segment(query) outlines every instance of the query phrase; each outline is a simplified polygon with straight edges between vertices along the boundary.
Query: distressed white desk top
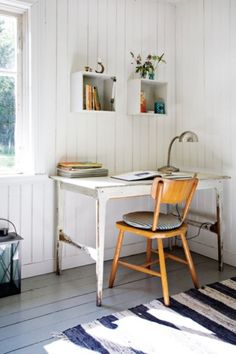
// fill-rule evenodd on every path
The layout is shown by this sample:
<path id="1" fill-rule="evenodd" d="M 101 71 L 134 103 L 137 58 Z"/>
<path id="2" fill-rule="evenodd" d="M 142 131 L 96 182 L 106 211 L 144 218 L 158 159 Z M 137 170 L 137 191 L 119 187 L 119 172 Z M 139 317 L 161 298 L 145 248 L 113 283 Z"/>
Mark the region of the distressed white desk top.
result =
<path id="1" fill-rule="evenodd" d="M 109 177 L 98 177 L 76 178 L 68 178 L 57 176 L 52 176 L 51 178 L 61 183 L 61 188 L 71 190 L 77 191 L 83 194 L 89 195 L 96 198 L 98 191 L 103 192 L 114 194 L 114 197 L 125 193 L 127 196 L 136 195 L 139 191 L 141 195 L 146 195 L 150 194 L 150 188 L 153 180 L 126 181 L 113 178 Z M 197 173 L 197 177 L 199 181 L 197 189 L 212 188 L 216 185 L 214 184 L 229 178 L 228 176 L 216 175 L 211 174 Z M 194 172 L 186 172 L 190 177 L 193 176 Z"/>

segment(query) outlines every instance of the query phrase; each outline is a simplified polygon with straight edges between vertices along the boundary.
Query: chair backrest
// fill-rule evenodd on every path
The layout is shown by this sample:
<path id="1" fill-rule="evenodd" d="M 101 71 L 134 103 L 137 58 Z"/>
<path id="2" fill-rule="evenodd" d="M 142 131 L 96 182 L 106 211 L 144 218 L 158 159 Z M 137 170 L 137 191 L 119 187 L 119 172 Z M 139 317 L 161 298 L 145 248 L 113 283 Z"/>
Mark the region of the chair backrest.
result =
<path id="1" fill-rule="evenodd" d="M 183 213 L 181 217 L 182 222 L 185 220 L 198 183 L 198 178 L 182 179 L 183 180 L 166 179 L 158 177 L 154 179 L 152 186 L 151 193 L 152 198 L 155 200 L 155 206 L 153 223 L 152 230 L 155 231 L 157 227 L 160 209 L 161 204 L 175 204 L 184 203 L 183 208 Z"/>

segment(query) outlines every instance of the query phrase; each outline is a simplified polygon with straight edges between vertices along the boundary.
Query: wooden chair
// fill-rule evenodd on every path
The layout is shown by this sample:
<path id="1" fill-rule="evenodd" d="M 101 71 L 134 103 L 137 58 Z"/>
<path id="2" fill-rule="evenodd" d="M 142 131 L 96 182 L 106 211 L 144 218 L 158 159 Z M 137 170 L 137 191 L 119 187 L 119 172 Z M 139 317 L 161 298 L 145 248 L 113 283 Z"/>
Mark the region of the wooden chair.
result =
<path id="1" fill-rule="evenodd" d="M 118 266 L 119 265 L 151 275 L 160 277 L 161 279 L 164 303 L 167 307 L 170 304 L 165 258 L 168 258 L 188 265 L 195 288 L 199 288 L 199 284 L 191 255 L 186 238 L 187 224 L 183 222 L 185 220 L 199 180 L 196 178 L 178 180 L 174 180 L 159 178 L 155 178 L 152 185 L 151 191 L 151 195 L 155 202 L 154 212 L 136 212 L 127 214 L 123 216 L 123 221 L 119 221 L 115 224 L 119 231 L 112 267 L 109 282 L 109 287 L 112 288 L 113 286 Z M 140 266 L 119 260 L 119 256 L 125 231 L 147 239 L 146 258 L 146 263 Z M 167 239 L 180 236 L 186 259 L 181 258 L 169 253 L 164 253 L 163 244 L 163 239 Z M 160 212 L 161 204 L 178 204 L 181 203 L 182 215 L 178 217 L 171 214 L 164 214 Z M 155 271 L 150 268 L 153 263 L 159 263 L 160 268 L 160 272 Z M 157 250 L 152 249 L 152 240 L 157 238 Z M 152 262 L 152 252 L 158 253 L 159 257 Z"/>

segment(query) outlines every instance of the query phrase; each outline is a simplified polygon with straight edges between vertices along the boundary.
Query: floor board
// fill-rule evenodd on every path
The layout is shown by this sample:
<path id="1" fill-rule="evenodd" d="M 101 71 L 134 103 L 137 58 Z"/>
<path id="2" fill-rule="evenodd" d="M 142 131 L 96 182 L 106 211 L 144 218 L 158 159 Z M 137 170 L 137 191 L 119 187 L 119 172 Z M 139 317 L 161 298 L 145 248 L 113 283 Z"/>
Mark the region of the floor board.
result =
<path id="1" fill-rule="evenodd" d="M 62 331 L 77 324 L 91 321 L 99 317 L 126 309 L 162 296 L 160 280 L 149 276 L 120 267 L 114 288 L 110 290 L 107 286 L 111 262 L 107 261 L 104 268 L 104 283 L 103 306 L 98 308 L 95 303 L 96 293 L 96 287 L 95 264 L 63 271 L 62 276 L 57 276 L 53 273 L 32 278 L 22 280 L 22 290 L 21 294 L 0 299 L 0 354 L 14 353 L 21 354 L 36 354 L 47 353 L 44 346 L 54 340 L 51 333 Z M 236 268 L 225 265 L 224 272 L 218 272 L 217 262 L 201 255 L 193 254 L 193 258 L 201 285 L 229 278 L 236 275 Z M 172 295 L 188 289 L 192 286 L 191 278 L 186 266 L 175 262 L 168 262 L 167 266 L 168 272 L 169 289 Z M 142 263 L 143 255 L 127 257 L 132 263 Z M 177 253 L 182 252 L 177 249 Z"/>

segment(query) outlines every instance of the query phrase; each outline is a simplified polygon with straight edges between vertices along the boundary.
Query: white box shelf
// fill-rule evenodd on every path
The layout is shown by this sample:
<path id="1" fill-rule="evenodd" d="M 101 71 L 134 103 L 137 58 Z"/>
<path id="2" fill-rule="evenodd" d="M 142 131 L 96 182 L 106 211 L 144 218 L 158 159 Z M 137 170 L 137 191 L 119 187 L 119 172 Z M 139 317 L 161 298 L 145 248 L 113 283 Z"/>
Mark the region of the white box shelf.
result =
<path id="1" fill-rule="evenodd" d="M 168 113 L 167 101 L 168 103 L 167 96 L 167 82 L 161 82 L 156 80 L 146 79 L 130 79 L 128 82 L 128 114 L 135 115 L 150 115 L 150 111 L 152 111 L 151 115 L 152 114 L 156 116 L 164 116 Z M 164 102 L 165 109 L 165 113 L 163 114 L 154 113 L 154 106 L 155 102 Z M 146 102 L 147 113 L 141 112 L 141 92 L 143 92 L 145 96 Z"/>
<path id="2" fill-rule="evenodd" d="M 112 97 L 114 97 L 116 77 L 110 75 L 91 72 L 85 72 L 79 71 L 71 74 L 71 90 L 70 94 L 71 100 L 71 112 L 84 112 L 89 113 L 94 112 L 98 113 L 111 112 L 115 112 L 115 107 L 116 101 L 115 97 L 112 104 Z M 86 85 L 90 85 L 97 88 L 98 95 L 101 106 L 101 110 L 97 110 L 93 109 L 90 110 L 86 109 L 86 98 L 85 89 Z"/>

